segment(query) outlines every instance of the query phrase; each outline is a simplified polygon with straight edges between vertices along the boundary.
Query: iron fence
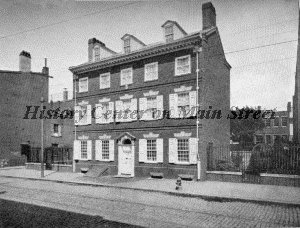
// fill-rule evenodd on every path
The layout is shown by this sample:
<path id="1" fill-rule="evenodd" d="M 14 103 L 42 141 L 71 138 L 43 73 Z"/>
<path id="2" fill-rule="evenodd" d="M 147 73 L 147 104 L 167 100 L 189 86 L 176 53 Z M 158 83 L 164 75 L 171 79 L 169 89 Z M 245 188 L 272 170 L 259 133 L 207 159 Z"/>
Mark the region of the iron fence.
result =
<path id="1" fill-rule="evenodd" d="M 66 147 L 60 148 L 53 147 L 49 147 L 44 149 L 44 163 L 49 164 L 68 164 L 68 165 L 72 164 L 73 150 L 74 149 Z M 39 163 L 41 162 L 40 158 L 40 154 L 41 148 L 35 147 L 34 148 L 30 148 L 30 151 L 27 156 L 27 162 L 32 163 Z"/>
<path id="2" fill-rule="evenodd" d="M 256 146 L 250 151 L 230 151 L 230 147 L 215 147 L 210 144 L 207 148 L 207 171 L 224 171 L 239 172 L 256 174 L 263 173 L 279 174 L 296 175 L 300 175 L 300 147 L 296 146 L 286 145 L 288 146 L 280 145 L 275 146 L 261 145 Z"/>

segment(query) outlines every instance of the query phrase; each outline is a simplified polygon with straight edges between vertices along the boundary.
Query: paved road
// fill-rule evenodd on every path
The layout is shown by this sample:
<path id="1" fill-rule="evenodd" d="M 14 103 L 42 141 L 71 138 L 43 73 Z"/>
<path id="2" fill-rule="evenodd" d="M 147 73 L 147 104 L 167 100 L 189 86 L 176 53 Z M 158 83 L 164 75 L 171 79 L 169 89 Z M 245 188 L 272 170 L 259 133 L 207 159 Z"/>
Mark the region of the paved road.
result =
<path id="1" fill-rule="evenodd" d="M 78 213 L 101 216 L 105 219 L 135 225 L 149 227 L 265 227 L 300 226 L 300 207 L 292 207 L 276 205 L 266 205 L 242 202 L 222 202 L 208 201 L 201 199 L 173 196 L 160 193 L 152 193 L 134 190 L 100 187 L 82 186 L 58 183 L 9 178 L 0 177 L 0 199 L 14 200 Z"/>

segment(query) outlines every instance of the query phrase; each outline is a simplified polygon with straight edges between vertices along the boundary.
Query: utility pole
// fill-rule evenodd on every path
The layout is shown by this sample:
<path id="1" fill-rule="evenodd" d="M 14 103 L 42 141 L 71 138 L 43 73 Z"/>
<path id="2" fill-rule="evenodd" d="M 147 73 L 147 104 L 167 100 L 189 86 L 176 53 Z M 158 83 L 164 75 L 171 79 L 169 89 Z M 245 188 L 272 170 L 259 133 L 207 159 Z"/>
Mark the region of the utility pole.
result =
<path id="1" fill-rule="evenodd" d="M 42 116 L 41 121 L 41 151 L 40 155 L 41 163 L 41 175 L 42 179 L 44 176 L 44 118 L 43 111 L 44 97 L 41 97 L 41 109 L 42 111 L 41 118 Z"/>

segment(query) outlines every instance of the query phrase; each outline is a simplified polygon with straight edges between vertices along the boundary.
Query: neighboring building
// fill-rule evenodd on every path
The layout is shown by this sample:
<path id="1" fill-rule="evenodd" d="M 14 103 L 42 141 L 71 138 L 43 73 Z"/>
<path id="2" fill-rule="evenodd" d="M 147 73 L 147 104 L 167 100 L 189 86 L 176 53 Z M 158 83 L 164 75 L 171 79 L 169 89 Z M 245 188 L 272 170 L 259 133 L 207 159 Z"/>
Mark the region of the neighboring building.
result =
<path id="1" fill-rule="evenodd" d="M 256 132 L 254 138 L 254 144 L 261 143 L 266 143 L 270 145 L 273 145 L 276 141 L 285 143 L 290 142 L 292 142 L 293 138 L 293 115 L 291 106 L 291 102 L 288 102 L 286 111 L 275 111 L 275 115 L 273 119 L 265 119 L 265 128 Z"/>
<path id="2" fill-rule="evenodd" d="M 178 174 L 196 174 L 197 153 L 198 149 L 201 162 L 201 176 L 205 174 L 206 146 L 210 142 L 217 146 L 229 146 L 230 140 L 230 130 L 229 121 L 226 117 L 230 106 L 230 66 L 226 60 L 216 22 L 216 16 L 215 9 L 211 3 L 206 3 L 202 5 L 203 31 L 187 34 L 176 21 L 167 21 L 162 26 L 165 41 L 157 44 L 146 45 L 133 35 L 127 34 L 122 37 L 125 52 L 117 54 L 95 38 L 88 40 L 88 62 L 78 66 L 70 67 L 74 75 L 77 103 L 75 111 L 76 137 L 74 144 L 74 159 L 76 163 L 76 171 L 83 167 L 94 165 L 108 169 L 109 174 L 124 176 L 149 176 L 149 172 L 159 172 L 172 178 Z M 223 117 L 216 119 L 199 119 L 199 147 L 197 143 L 196 112 L 192 112 L 188 118 L 182 118 L 184 111 L 195 110 L 198 99 L 201 110 L 216 114 L 213 110 L 221 110 Z M 199 72 L 199 92 L 197 98 L 197 76 Z"/>
<path id="3" fill-rule="evenodd" d="M 44 97 L 46 103 L 48 100 L 49 70 L 46 65 L 41 72 L 31 72 L 31 54 L 22 50 L 19 57 L 19 71 L 14 71 L 0 70 L 0 92 L 1 90 L 0 103 L 1 106 L 0 111 L 1 120 L 0 135 L 0 158 L 7 158 L 13 153 L 19 153 L 21 148 L 21 144 L 28 144 L 36 146 L 40 146 L 41 136 L 41 122 L 38 118 L 40 113 L 37 114 L 37 119 L 24 119 L 26 112 L 28 106 L 40 106 L 41 97 Z"/>
<path id="4" fill-rule="evenodd" d="M 293 126 L 294 138 L 293 140 L 294 142 L 299 144 L 300 142 L 300 45 L 299 41 L 300 35 L 300 12 L 299 10 L 298 27 L 298 39 L 297 58 L 296 66 L 295 83 L 295 90 L 293 98 Z"/>
<path id="5" fill-rule="evenodd" d="M 74 99 L 68 99 L 68 91 L 65 89 L 63 92 L 63 100 L 55 102 L 50 101 L 48 105 L 47 110 L 51 110 L 53 114 L 52 118 L 45 120 L 45 146 L 51 146 L 60 148 L 61 147 L 65 147 L 72 148 L 74 139 L 74 111 L 73 113 L 74 107 Z"/>

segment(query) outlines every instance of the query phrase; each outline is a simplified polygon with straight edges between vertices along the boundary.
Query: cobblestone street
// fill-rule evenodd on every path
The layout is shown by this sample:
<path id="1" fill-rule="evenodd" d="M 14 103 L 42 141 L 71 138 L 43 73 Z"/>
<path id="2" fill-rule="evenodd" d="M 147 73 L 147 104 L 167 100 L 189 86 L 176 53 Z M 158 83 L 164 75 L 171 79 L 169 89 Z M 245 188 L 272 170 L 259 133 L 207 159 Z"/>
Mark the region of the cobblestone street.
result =
<path id="1" fill-rule="evenodd" d="M 1 199 L 12 200 L 85 214 L 102 216 L 104 219 L 114 221 L 135 225 L 149 227 L 265 227 L 300 226 L 300 207 L 269 204 L 259 204 L 243 202 L 219 202 L 193 198 L 173 196 L 165 194 L 133 190 L 102 187 L 82 186 L 28 180 L 1 178 L 0 185 Z"/>

